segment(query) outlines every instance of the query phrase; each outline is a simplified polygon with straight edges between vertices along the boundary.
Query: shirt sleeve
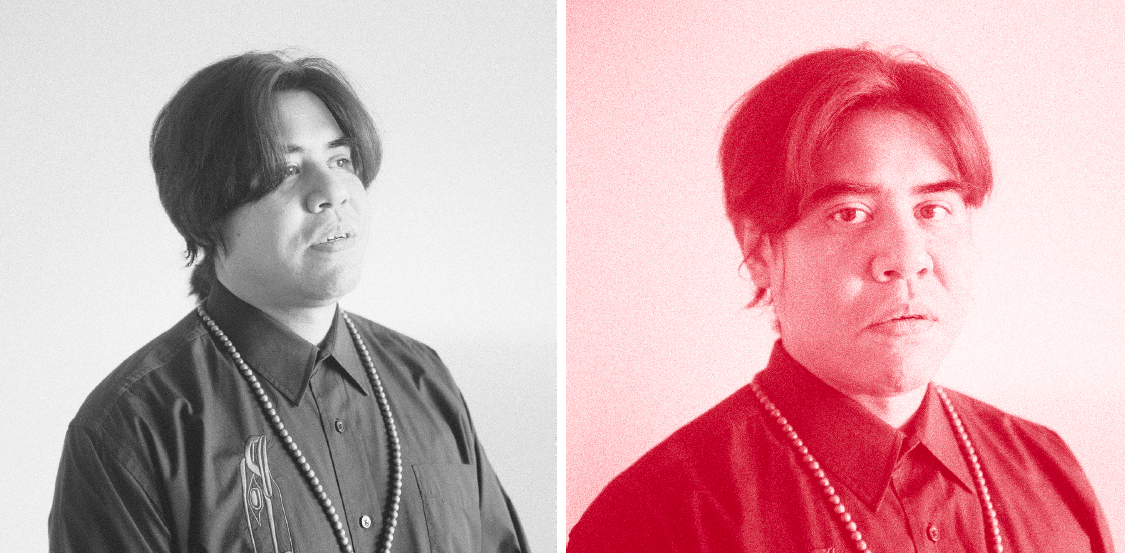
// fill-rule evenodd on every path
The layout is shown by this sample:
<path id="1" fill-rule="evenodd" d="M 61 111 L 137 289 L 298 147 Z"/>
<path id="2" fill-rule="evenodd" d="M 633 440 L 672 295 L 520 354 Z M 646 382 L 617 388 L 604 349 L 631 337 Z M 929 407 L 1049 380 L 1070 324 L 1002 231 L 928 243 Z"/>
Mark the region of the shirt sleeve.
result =
<path id="1" fill-rule="evenodd" d="M 700 551 L 702 544 L 681 543 L 677 544 L 669 533 L 671 529 L 690 530 L 691 526 L 689 519 L 694 513 L 690 504 L 672 508 L 665 505 L 657 487 L 644 485 L 633 479 L 632 473 L 626 472 L 609 483 L 588 507 L 569 533 L 566 549 L 568 553 L 605 553 L 663 551 Z M 686 520 L 675 520 L 676 516 L 682 516 Z"/>
<path id="2" fill-rule="evenodd" d="M 67 431 L 57 477 L 52 508 L 48 519 L 49 549 L 52 553 L 98 551 L 129 552 L 171 552 L 170 532 L 161 515 L 161 509 L 138 479 L 112 455 L 112 450 L 99 440 L 90 430 L 73 424 Z"/>
<path id="3" fill-rule="evenodd" d="M 513 504 L 503 489 L 478 440 L 476 440 L 476 449 L 480 495 L 481 537 L 481 552 L 526 553 L 530 551 L 523 529 Z"/>
<path id="4" fill-rule="evenodd" d="M 475 461 L 477 488 L 479 496 L 480 548 L 481 553 L 526 553 L 530 551 L 525 534 L 515 508 L 503 488 L 486 455 L 474 425 L 467 403 L 455 384 L 449 371 L 435 351 L 423 344 L 422 349 L 424 355 L 431 359 L 442 379 L 448 382 L 449 405 L 457 407 L 447 411 L 437 407 L 431 407 L 443 412 L 443 417 L 450 421 L 450 427 L 467 428 L 466 444 L 471 445 L 471 451 L 465 450 Z"/>

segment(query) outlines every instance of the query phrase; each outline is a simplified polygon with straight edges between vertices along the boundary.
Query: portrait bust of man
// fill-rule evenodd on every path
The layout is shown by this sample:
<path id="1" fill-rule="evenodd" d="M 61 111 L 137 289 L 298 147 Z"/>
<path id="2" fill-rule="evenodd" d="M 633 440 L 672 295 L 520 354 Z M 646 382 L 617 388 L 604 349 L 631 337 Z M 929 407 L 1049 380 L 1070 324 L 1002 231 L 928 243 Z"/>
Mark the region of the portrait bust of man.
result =
<path id="1" fill-rule="evenodd" d="M 429 346 L 338 307 L 340 299 L 357 287 L 370 234 L 370 186 L 379 171 L 383 149 L 371 117 L 339 68 L 321 57 L 292 58 L 276 52 L 251 52 L 215 62 L 189 78 L 157 116 L 151 136 L 151 158 L 162 205 L 185 241 L 198 307 L 128 358 L 91 393 L 67 429 L 49 522 L 50 551 L 527 551 L 523 528 L 481 445 L 464 400 L 447 367 Z"/>
<path id="2" fill-rule="evenodd" d="M 779 336 L 768 363 L 752 382 L 667 438 L 610 482 L 570 532 L 568 551 L 1047 551 L 1113 551 L 1106 521 L 1077 460 L 1055 432 L 932 382 L 962 327 L 969 307 L 974 215 L 994 184 L 988 148 L 968 98 L 950 77 L 913 53 L 844 48 L 814 52 L 794 59 L 747 92 L 735 108 L 722 138 L 720 157 L 727 212 L 755 288 L 754 305 L 772 307 Z"/>

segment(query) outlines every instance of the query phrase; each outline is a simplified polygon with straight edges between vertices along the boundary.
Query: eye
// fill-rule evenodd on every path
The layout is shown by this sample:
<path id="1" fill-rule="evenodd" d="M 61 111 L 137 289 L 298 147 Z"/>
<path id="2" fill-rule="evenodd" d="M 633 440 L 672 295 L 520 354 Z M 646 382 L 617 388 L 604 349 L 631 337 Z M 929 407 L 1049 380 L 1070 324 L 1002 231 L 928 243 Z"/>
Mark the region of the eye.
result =
<path id="1" fill-rule="evenodd" d="M 347 157 L 342 157 L 333 161 L 333 163 L 336 167 L 345 168 L 352 168 L 352 160 Z"/>
<path id="2" fill-rule="evenodd" d="M 952 214 L 951 209 L 939 204 L 927 204 L 918 208 L 917 212 L 917 216 L 921 219 L 932 221 L 939 221 Z"/>
<path id="3" fill-rule="evenodd" d="M 868 212 L 856 207 L 846 207 L 836 210 L 831 214 L 831 218 L 837 222 L 849 224 L 856 224 L 865 222 L 870 220 L 871 216 Z"/>
<path id="4" fill-rule="evenodd" d="M 283 172 L 284 177 L 290 177 L 296 175 L 300 173 L 300 169 L 299 165 L 295 164 L 289 164 L 284 167 Z"/>

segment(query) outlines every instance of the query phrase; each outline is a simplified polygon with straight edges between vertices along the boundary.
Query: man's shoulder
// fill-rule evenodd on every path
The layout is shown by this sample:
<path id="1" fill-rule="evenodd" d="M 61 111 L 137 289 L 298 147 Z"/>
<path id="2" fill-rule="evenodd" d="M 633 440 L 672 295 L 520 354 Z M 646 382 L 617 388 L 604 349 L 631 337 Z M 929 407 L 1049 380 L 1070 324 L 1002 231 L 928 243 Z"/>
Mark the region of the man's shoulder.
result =
<path id="1" fill-rule="evenodd" d="M 121 363 L 100 382 L 86 398 L 71 424 L 92 429 L 100 429 L 110 413 L 122 408 L 125 398 L 130 397 L 137 387 L 175 387 L 174 381 L 195 378 L 197 372 L 203 368 L 197 358 L 207 333 L 193 310 L 170 328 L 140 348 Z"/>
<path id="2" fill-rule="evenodd" d="M 961 393 L 947 390 L 981 461 L 991 480 L 1018 485 L 1030 490 L 1055 490 L 1062 501 L 1078 518 L 1092 539 L 1096 534 L 1108 546 L 1108 530 L 1093 489 L 1078 460 L 1059 434 L 1044 425 L 1033 422 Z"/>
<path id="3" fill-rule="evenodd" d="M 984 455 L 992 454 L 996 459 L 990 462 L 1001 462 L 1025 471 L 1033 472 L 1047 468 L 1052 471 L 1060 470 L 1081 480 L 1082 470 L 1076 457 L 1060 435 L 1048 427 L 1013 414 L 963 393 L 946 389 L 947 393 L 958 411 L 973 442 Z"/>
<path id="4" fill-rule="evenodd" d="M 437 357 L 436 352 L 427 345 L 420 341 L 355 313 L 348 311 L 348 317 L 354 324 L 364 338 L 372 340 L 380 346 L 405 350 L 420 355 Z"/>
<path id="5" fill-rule="evenodd" d="M 981 427 L 989 432 L 1008 436 L 1015 439 L 1028 439 L 1053 445 L 1065 445 L 1061 437 L 1054 431 L 1046 426 L 1029 420 L 1003 410 L 993 405 L 964 393 L 942 387 L 967 424 Z"/>
<path id="6" fill-rule="evenodd" d="M 757 399 L 750 385 L 746 385 L 675 431 L 642 458 L 659 464 L 670 463 L 674 464 L 707 462 L 728 449 L 754 445 L 755 441 L 766 436 L 766 430 Z"/>
<path id="7" fill-rule="evenodd" d="M 607 489 L 616 488 L 620 491 L 631 490 L 649 497 L 658 488 L 674 494 L 678 486 L 668 487 L 669 482 L 693 482 L 692 490 L 723 485 L 737 472 L 747 468 L 744 464 L 753 464 L 766 459 L 762 455 L 768 448 L 769 432 L 752 388 L 746 385 L 674 432 L 643 455 L 627 469 L 617 476 Z"/>
<path id="8" fill-rule="evenodd" d="M 778 448 L 771 441 L 769 430 L 754 392 L 748 384 L 677 430 L 643 455 L 602 490 L 570 532 L 569 546 L 577 551 L 642 550 L 677 549 L 672 544 L 689 547 L 699 533 L 712 530 L 755 498 L 763 479 L 769 477 L 769 464 L 777 462 Z M 694 519 L 704 507 L 710 515 L 706 522 Z"/>
<path id="9" fill-rule="evenodd" d="M 446 381 L 448 385 L 455 387 L 452 376 L 436 351 L 425 343 L 352 312 L 348 312 L 348 318 L 353 322 L 376 361 L 383 360 L 385 364 L 403 367 L 416 376 L 424 374 L 430 378 Z"/>

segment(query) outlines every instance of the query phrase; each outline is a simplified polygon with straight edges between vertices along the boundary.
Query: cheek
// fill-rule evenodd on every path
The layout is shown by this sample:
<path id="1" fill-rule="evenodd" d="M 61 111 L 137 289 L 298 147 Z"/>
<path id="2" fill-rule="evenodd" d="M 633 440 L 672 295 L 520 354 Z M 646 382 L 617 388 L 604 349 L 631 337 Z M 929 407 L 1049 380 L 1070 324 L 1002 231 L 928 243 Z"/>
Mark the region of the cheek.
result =
<path id="1" fill-rule="evenodd" d="M 356 204 L 356 209 L 362 219 L 367 219 L 370 214 L 370 209 L 372 201 L 370 189 L 362 187 L 362 184 L 356 184 L 352 196 Z"/>
<path id="2" fill-rule="evenodd" d="M 357 223 L 365 228 L 370 224 L 371 214 L 371 198 L 367 194 L 365 190 L 357 196 L 355 209 L 356 209 L 358 219 Z"/>
<path id="3" fill-rule="evenodd" d="M 286 211 L 278 209 L 271 205 L 256 204 L 250 209 L 243 213 L 238 222 L 232 229 L 238 235 L 236 239 L 244 256 L 264 259 L 288 248 L 288 242 L 298 237 L 291 220 Z"/>
<path id="4" fill-rule="evenodd" d="M 791 286 L 817 291 L 817 295 L 828 296 L 850 297 L 858 293 L 863 283 L 863 271 L 866 259 L 870 257 L 859 244 L 827 241 L 816 242 L 808 241 L 800 247 L 791 248 L 788 252 L 787 265 L 789 269 L 788 279 Z"/>
<path id="5" fill-rule="evenodd" d="M 776 277 L 782 284 L 778 299 L 780 309 L 793 323 L 813 325 L 820 327 L 833 326 L 832 321 L 838 321 L 861 294 L 863 287 L 862 269 L 860 260 L 860 253 L 846 248 L 832 247 L 811 248 L 793 247 L 787 249 L 782 269 Z"/>
<path id="6" fill-rule="evenodd" d="M 229 215 L 224 223 L 222 232 L 228 254 L 238 255 L 244 250 L 252 249 L 253 234 L 254 226 L 253 222 L 254 218 L 249 208 L 243 208 Z"/>
<path id="7" fill-rule="evenodd" d="M 968 294 L 971 288 L 972 278 L 978 257 L 976 247 L 969 232 L 958 232 L 942 238 L 935 246 L 932 253 L 936 274 L 948 290 L 955 294 Z"/>

